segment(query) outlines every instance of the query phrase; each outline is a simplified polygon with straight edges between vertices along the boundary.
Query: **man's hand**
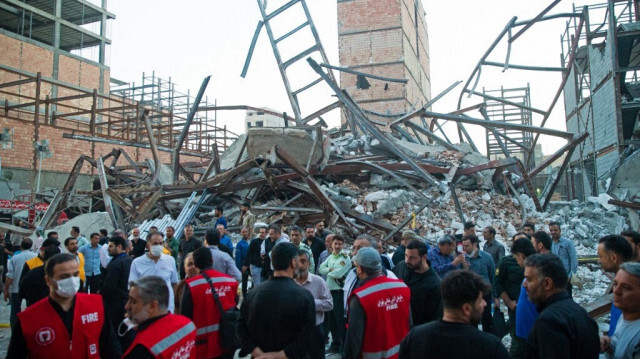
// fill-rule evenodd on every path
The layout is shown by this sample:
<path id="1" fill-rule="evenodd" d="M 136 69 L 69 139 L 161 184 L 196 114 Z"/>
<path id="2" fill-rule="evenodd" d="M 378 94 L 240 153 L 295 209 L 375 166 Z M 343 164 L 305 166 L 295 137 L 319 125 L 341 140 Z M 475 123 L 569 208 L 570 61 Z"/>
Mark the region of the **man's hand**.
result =
<path id="1" fill-rule="evenodd" d="M 6 302 L 10 301 L 9 300 L 9 295 L 8 291 L 4 291 L 4 295 L 3 295 L 5 303 Z"/>
<path id="2" fill-rule="evenodd" d="M 600 338 L 600 352 L 604 353 L 605 352 L 610 349 L 610 344 L 611 338 L 608 336 L 603 336 L 601 337 Z"/>
<path id="3" fill-rule="evenodd" d="M 462 254 L 458 254 L 460 255 L 456 256 L 452 262 L 453 265 L 457 265 L 465 262 L 464 255 Z"/>
<path id="4" fill-rule="evenodd" d="M 507 303 L 508 308 L 513 311 L 516 310 L 517 305 L 517 301 L 512 301 L 514 300 L 510 301 L 510 303 Z"/>

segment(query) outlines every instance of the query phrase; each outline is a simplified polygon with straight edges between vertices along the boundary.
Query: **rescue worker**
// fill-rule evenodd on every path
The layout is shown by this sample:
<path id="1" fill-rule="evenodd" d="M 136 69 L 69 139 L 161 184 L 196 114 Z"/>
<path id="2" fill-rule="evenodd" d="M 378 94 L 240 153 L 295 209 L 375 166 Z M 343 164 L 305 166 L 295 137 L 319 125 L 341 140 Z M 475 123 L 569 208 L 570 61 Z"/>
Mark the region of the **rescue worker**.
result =
<path id="1" fill-rule="evenodd" d="M 130 288 L 128 301 L 126 305 L 127 317 L 124 322 L 129 328 L 137 327 L 137 333 L 133 342 L 122 358 L 140 359 L 145 358 L 195 358 L 195 347 L 196 329 L 194 323 L 184 316 L 171 314 L 168 310 L 169 300 L 169 290 L 162 278 L 152 275 L 140 278 L 129 283 Z"/>
<path id="2" fill-rule="evenodd" d="M 66 359 L 85 358 L 121 358 L 121 350 L 110 323 L 104 314 L 102 297 L 98 295 L 78 293 L 80 285 L 78 262 L 75 256 L 70 254 L 58 254 L 47 260 L 45 280 L 50 290 L 49 297 L 42 299 L 18 315 L 18 319 L 12 329 L 12 335 L 6 358 L 62 358 Z"/>
<path id="3" fill-rule="evenodd" d="M 180 313 L 193 320 L 197 328 L 195 353 L 197 358 L 233 358 L 234 351 L 230 351 L 222 346 L 219 335 L 219 327 L 221 316 L 220 310 L 212 294 L 214 289 L 224 312 L 236 306 L 238 282 L 232 277 L 212 269 L 213 261 L 211 251 L 207 248 L 199 248 L 193 252 L 193 261 L 200 274 L 186 280 L 186 284 L 180 303 Z"/>
<path id="4" fill-rule="evenodd" d="M 366 247 L 359 250 L 352 260 L 356 266 L 356 273 L 362 284 L 359 288 L 354 289 L 349 300 L 348 327 L 346 338 L 343 358 L 350 359 L 375 357 L 380 359 L 397 358 L 402 340 L 410 330 L 411 325 L 410 302 L 410 290 L 402 280 L 391 279 L 382 274 L 382 268 L 380 256 L 376 249 L 370 247 Z"/>

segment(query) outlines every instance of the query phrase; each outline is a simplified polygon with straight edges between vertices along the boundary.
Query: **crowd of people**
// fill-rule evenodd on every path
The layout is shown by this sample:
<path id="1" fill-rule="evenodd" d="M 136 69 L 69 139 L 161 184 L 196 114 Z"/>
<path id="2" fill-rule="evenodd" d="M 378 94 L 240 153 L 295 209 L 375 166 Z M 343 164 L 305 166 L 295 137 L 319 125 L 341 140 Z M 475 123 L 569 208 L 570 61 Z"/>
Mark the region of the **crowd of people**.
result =
<path id="1" fill-rule="evenodd" d="M 463 234 L 443 236 L 431 246 L 410 229 L 403 232 L 401 243 L 390 257 L 384 252 L 382 242 L 366 233 L 351 239 L 327 229 L 324 221 L 285 228 L 258 222 L 248 203 L 242 204 L 237 243 L 232 242 L 223 208 L 215 208 L 216 220 L 200 240 L 188 224 L 178 241 L 174 227 L 148 229 L 144 240 L 138 227 L 128 235 L 120 230 L 82 235 L 80 228 L 74 227 L 63 242 L 53 230 L 35 240 L 23 237 L 15 248 L 0 234 L 0 250 L 7 256 L 3 299 L 11 304 L 10 322 L 12 330 L 7 358 L 233 358 L 236 352 L 258 358 L 324 358 L 327 353 L 341 354 L 342 358 L 597 358 L 602 352 L 609 358 L 640 358 L 640 234 L 631 230 L 599 239 L 598 261 L 603 271 L 611 273 L 613 295 L 609 333 L 600 333 L 597 323 L 572 298 L 572 277 L 577 273 L 578 261 L 573 242 L 563 237 L 560 223 L 552 222 L 539 228 L 528 222 L 512 237 L 509 251 L 496 237 L 496 230 L 490 226 L 478 232 L 472 222 L 465 223 Z M 507 332 L 512 339 L 508 351 L 501 341 Z M 500 308 L 506 308 L 508 319 L 505 324 Z M 350 252 L 345 249 L 346 242 L 353 242 Z"/>

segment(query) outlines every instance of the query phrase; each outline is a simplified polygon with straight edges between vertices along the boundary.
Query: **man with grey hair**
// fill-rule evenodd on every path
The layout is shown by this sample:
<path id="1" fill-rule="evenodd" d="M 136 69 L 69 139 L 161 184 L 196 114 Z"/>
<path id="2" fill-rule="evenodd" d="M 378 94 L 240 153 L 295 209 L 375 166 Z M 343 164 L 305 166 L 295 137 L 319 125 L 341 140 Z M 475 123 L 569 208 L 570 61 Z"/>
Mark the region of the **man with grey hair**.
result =
<path id="1" fill-rule="evenodd" d="M 383 275 L 380 256 L 376 249 L 368 247 L 360 249 L 353 259 L 361 286 L 354 290 L 349 302 L 349 319 L 344 352 L 344 359 L 357 358 L 391 358 L 399 352 L 401 341 L 408 333 L 411 326 L 410 303 L 410 291 L 403 281 L 389 278 Z"/>
<path id="2" fill-rule="evenodd" d="M 640 352 L 640 263 L 631 262 L 627 262 L 620 265 L 613 282 L 613 297 L 614 305 L 622 311 L 622 318 L 619 320 L 614 333 L 612 337 L 605 336 L 600 338 L 601 346 L 601 351 L 608 353 L 607 358 L 636 358 Z"/>
<path id="3" fill-rule="evenodd" d="M 130 282 L 129 297 L 125 307 L 129 319 L 136 328 L 137 332 L 134 341 L 124 354 L 123 358 L 178 358 L 195 356 L 195 350 L 196 328 L 193 322 L 184 316 L 171 314 L 168 310 L 169 300 L 169 291 L 163 278 L 155 276 L 147 276 Z"/>
<path id="4" fill-rule="evenodd" d="M 362 285 L 356 273 L 356 269 L 355 267 L 347 274 L 343 288 L 344 294 L 343 302 L 345 317 L 348 310 L 348 299 L 350 298 L 352 291 Z M 352 247 L 352 256 L 357 255 L 358 251 L 363 248 L 370 248 L 377 249 L 377 241 L 373 236 L 364 233 L 358 235 L 355 240 Z M 382 268 L 382 274 L 392 279 L 398 279 L 396 275 L 392 271 L 388 271 L 384 268 Z M 378 253 L 380 257 L 382 255 Z"/>
<path id="5" fill-rule="evenodd" d="M 464 253 L 455 254 L 455 238 L 448 234 L 446 234 L 439 239 L 437 247 L 436 245 L 428 251 L 427 257 L 433 268 L 441 278 L 444 278 L 446 274 L 454 270 L 459 269 L 464 261 Z"/>

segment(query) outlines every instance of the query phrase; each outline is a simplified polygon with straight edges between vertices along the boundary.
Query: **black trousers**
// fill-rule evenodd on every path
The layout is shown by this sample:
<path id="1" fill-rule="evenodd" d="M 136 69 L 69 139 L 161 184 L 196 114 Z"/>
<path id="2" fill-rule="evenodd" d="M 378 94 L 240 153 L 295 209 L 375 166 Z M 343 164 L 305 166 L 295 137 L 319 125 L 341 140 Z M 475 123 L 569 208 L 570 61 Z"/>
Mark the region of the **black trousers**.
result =
<path id="1" fill-rule="evenodd" d="M 491 293 L 484 296 L 484 300 L 485 300 L 487 304 L 482 314 L 482 320 L 481 320 L 483 331 L 490 333 L 495 334 L 492 317 L 493 297 Z"/>
<path id="2" fill-rule="evenodd" d="M 342 352 L 343 342 L 344 342 L 346 330 L 343 303 L 343 290 L 330 290 L 335 308 L 330 312 L 326 312 L 329 316 L 329 326 L 332 338 L 331 350 Z"/>
<path id="3" fill-rule="evenodd" d="M 314 338 L 312 348 L 309 354 L 311 359 L 325 359 L 325 334 L 322 322 L 321 324 L 317 325 L 316 326 L 314 334 Z"/>
<path id="4" fill-rule="evenodd" d="M 86 275 L 85 291 L 88 293 L 96 294 L 97 293 L 101 290 L 102 284 L 102 275 L 100 274 L 98 275 L 90 276 Z"/>
<path id="5" fill-rule="evenodd" d="M 244 297 L 247 293 L 248 287 L 248 278 L 250 274 L 249 271 L 249 269 L 246 270 L 246 271 L 242 273 L 242 282 L 241 286 L 242 290 L 242 294 Z"/>

